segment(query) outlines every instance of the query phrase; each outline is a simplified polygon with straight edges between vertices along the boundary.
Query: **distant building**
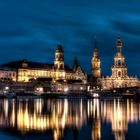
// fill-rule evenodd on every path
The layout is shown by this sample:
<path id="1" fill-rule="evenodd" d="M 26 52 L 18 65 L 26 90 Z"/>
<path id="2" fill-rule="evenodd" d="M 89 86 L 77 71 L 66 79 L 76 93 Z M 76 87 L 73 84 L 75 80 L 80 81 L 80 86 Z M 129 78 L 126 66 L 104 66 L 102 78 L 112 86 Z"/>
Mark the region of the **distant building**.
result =
<path id="1" fill-rule="evenodd" d="M 65 64 L 64 57 L 64 53 L 61 45 L 59 43 L 58 45 L 55 54 L 54 64 L 52 64 L 42 63 L 29 61 L 25 59 L 17 61 L 7 63 L 2 65 L 2 67 L 14 68 L 16 71 L 16 77 L 17 75 L 16 81 L 21 82 L 29 82 L 35 80 L 39 78 L 48 78 L 46 79 L 53 81 L 51 82 L 56 82 L 62 80 L 63 82 L 67 82 L 69 80 L 82 80 L 83 83 L 86 83 L 87 81 L 87 76 L 83 70 L 82 69 L 80 65 L 77 60 L 75 62 L 74 60 L 74 65 L 72 69 L 71 69 Z"/>
<path id="2" fill-rule="evenodd" d="M 16 73 L 15 69 L 8 68 L 2 67 L 0 69 L 0 80 L 1 82 L 5 82 L 16 81 Z"/>
<path id="3" fill-rule="evenodd" d="M 122 88 L 133 87 L 137 87 L 139 84 L 139 82 L 137 78 L 133 77 L 129 77 L 127 74 L 127 67 L 125 63 L 125 59 L 123 54 L 122 51 L 122 43 L 120 37 L 120 35 L 118 35 L 118 37 L 116 47 L 116 52 L 114 58 L 114 63 L 112 67 L 112 75 L 110 77 L 102 78 L 101 81 L 102 88 L 105 89 Z"/>

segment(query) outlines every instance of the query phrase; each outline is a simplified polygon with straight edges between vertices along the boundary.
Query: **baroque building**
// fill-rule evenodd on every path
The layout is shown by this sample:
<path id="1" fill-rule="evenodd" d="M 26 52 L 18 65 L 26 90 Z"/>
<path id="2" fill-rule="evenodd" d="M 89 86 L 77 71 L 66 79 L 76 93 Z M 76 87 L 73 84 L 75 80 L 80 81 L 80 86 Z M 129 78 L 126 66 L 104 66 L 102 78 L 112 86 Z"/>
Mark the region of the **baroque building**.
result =
<path id="1" fill-rule="evenodd" d="M 109 77 L 104 78 L 104 76 L 101 80 L 101 84 L 103 89 L 107 89 L 122 88 L 133 87 L 137 87 L 139 84 L 139 82 L 137 78 L 133 77 L 129 77 L 127 74 L 127 67 L 125 63 L 125 58 L 122 51 L 122 44 L 120 36 L 120 35 L 119 33 L 116 45 L 116 52 L 114 58 L 114 63 L 112 67 L 112 75 Z"/>
<path id="2" fill-rule="evenodd" d="M 87 81 L 87 76 L 83 70 L 82 69 L 79 63 L 74 63 L 74 65 L 72 69 L 68 67 L 69 66 L 65 64 L 64 59 L 64 52 L 61 45 L 59 43 L 58 45 L 55 53 L 55 57 L 54 62 L 53 64 L 34 62 L 30 61 L 25 59 L 17 61 L 7 63 L 2 65 L 2 67 L 6 67 L 10 68 L 15 69 L 16 73 L 16 81 L 19 82 L 28 82 L 39 79 L 40 78 L 48 80 L 54 82 L 61 81 L 66 82 L 70 80 L 78 80 L 82 82 L 82 83 L 86 83 Z"/>

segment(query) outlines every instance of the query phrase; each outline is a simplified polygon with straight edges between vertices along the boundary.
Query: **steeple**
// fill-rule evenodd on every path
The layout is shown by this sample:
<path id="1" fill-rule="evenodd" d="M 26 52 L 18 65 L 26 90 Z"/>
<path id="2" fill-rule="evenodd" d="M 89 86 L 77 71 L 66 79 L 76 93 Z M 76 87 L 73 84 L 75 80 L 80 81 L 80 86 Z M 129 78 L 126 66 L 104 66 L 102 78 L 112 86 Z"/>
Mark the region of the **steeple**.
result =
<path id="1" fill-rule="evenodd" d="M 74 66 L 77 65 L 79 65 L 78 59 L 76 57 L 74 60 Z"/>
<path id="2" fill-rule="evenodd" d="M 91 63 L 92 63 L 92 75 L 97 78 L 100 78 L 101 74 L 101 73 L 100 70 L 101 72 L 100 67 L 100 59 L 98 55 L 97 43 L 96 38 L 95 36 L 94 39 L 94 51 Z"/>
<path id="3" fill-rule="evenodd" d="M 116 52 L 118 52 L 122 53 L 122 44 L 120 36 L 120 33 L 118 33 L 118 36 L 116 46 Z"/>
<path id="4" fill-rule="evenodd" d="M 97 46 L 96 35 L 94 38 L 94 51 L 93 56 L 97 58 L 100 57 L 98 55 L 98 51 Z"/>
<path id="5" fill-rule="evenodd" d="M 57 47 L 56 51 L 63 52 L 62 46 L 61 45 L 59 41 Z"/>
<path id="6" fill-rule="evenodd" d="M 73 67 L 73 71 L 76 71 L 77 69 L 80 65 L 77 58 L 74 59 Z"/>

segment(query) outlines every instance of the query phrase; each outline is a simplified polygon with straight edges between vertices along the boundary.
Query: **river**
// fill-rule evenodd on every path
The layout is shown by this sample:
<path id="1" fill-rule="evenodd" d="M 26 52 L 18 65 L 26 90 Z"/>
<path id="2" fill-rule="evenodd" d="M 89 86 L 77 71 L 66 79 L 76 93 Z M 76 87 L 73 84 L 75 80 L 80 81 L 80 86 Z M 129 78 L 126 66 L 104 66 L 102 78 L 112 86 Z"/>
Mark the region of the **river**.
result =
<path id="1" fill-rule="evenodd" d="M 0 139 L 13 140 L 25 139 L 30 140 L 37 140 L 35 139 L 44 140 L 57 140 L 61 139 L 68 140 L 136 140 L 140 139 L 140 101 L 135 101 L 131 99 L 106 99 L 102 100 L 98 99 L 29 99 L 0 99 Z"/>

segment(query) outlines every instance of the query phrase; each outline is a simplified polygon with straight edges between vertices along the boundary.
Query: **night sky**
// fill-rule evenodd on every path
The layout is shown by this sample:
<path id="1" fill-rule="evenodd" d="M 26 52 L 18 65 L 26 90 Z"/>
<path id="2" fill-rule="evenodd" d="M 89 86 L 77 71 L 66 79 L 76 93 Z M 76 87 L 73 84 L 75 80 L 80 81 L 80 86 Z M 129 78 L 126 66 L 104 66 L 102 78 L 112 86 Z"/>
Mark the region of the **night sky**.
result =
<path id="1" fill-rule="evenodd" d="M 116 45 L 116 41 L 118 32 L 120 32 L 123 45 L 123 51 L 126 58 L 126 62 L 128 67 L 128 73 L 131 75 L 138 75 L 140 78 L 140 52 L 140 1 L 138 0 L 1 0 L 0 3 L 0 64 L 15 60 L 23 59 L 25 58 L 34 61 L 53 63 L 54 59 L 54 53 L 58 42 L 60 41 L 65 53 L 65 62 L 71 66 L 75 57 L 78 58 L 81 65 L 85 71 L 89 73 L 91 70 L 91 59 L 93 54 L 94 42 L 94 35 L 97 39 L 97 45 L 99 50 L 99 54 L 101 59 L 101 63 L 102 73 L 105 75 L 110 75 Z"/>

